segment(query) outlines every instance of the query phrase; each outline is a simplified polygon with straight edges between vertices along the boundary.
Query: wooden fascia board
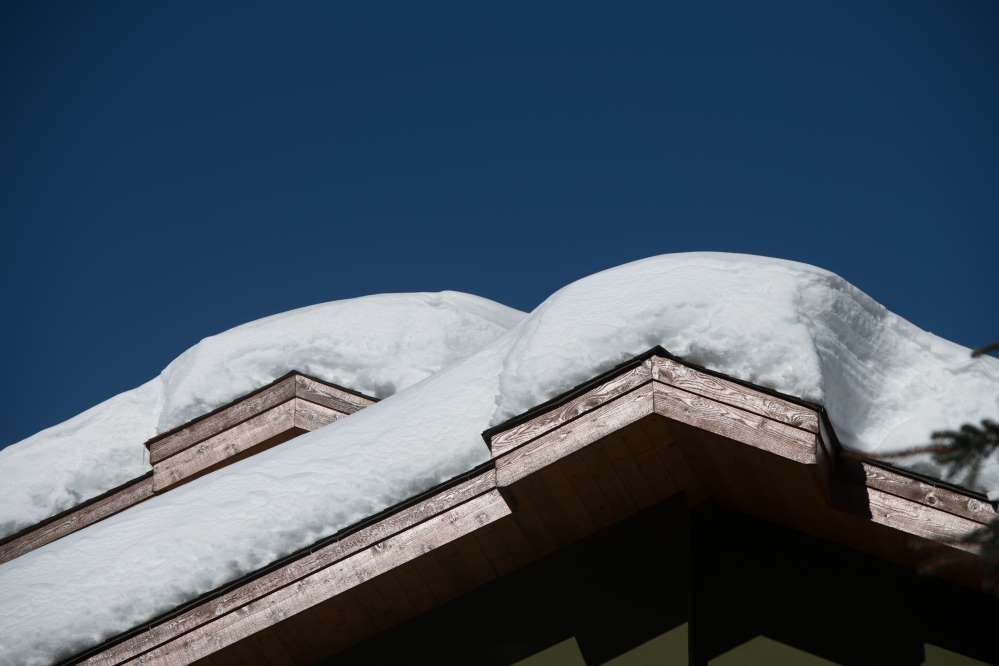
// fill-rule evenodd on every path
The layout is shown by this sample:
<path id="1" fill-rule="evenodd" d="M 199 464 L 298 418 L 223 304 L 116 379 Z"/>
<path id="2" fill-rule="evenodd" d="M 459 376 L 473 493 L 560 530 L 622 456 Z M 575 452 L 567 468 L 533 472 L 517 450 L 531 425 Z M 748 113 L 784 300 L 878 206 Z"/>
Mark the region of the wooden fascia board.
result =
<path id="1" fill-rule="evenodd" d="M 650 357 L 590 386 L 588 390 L 502 430 L 494 431 L 491 438 L 495 470 L 487 470 L 328 543 L 318 546 L 254 577 L 186 607 L 86 657 L 86 663 L 107 665 L 161 658 L 167 663 L 187 663 L 261 630 L 394 567 L 403 566 L 421 554 L 508 516 L 528 516 L 543 508 L 508 503 L 509 492 L 536 471 L 561 467 L 560 462 L 574 453 L 641 420 L 663 418 L 746 445 L 766 456 L 779 456 L 787 469 L 830 471 L 836 451 L 827 444 L 835 435 L 823 434 L 824 414 L 809 408 L 706 373 L 702 376 L 669 365 L 669 372 L 653 373 L 658 359 Z M 903 495 L 915 492 L 902 474 L 889 477 L 872 473 L 861 486 L 869 499 L 869 515 L 860 518 L 941 544 L 975 550 L 955 543 L 988 520 L 992 513 L 950 490 L 936 490 L 935 501 L 925 492 L 921 502 Z M 947 511 L 965 500 L 964 516 Z M 664 447 L 680 458 L 679 447 L 664 442 Z M 803 477 L 821 483 L 821 474 Z"/>
<path id="2" fill-rule="evenodd" d="M 283 402 L 155 463 L 153 467 L 153 487 L 155 492 L 162 492 L 178 484 L 189 480 L 205 471 L 222 465 L 241 454 L 270 441 L 286 440 L 303 431 L 311 431 L 347 415 L 297 397 Z"/>
<path id="3" fill-rule="evenodd" d="M 652 414 L 656 414 L 809 465 L 829 465 L 832 461 L 824 452 L 819 430 L 819 414 L 815 411 L 682 365 L 668 358 L 653 356 L 547 412 L 493 435 L 489 440 L 501 485 L 507 485 L 611 433 Z"/>
<path id="4" fill-rule="evenodd" d="M 104 494 L 0 540 L 0 564 L 106 518 L 224 463 L 228 459 L 271 439 L 291 436 L 302 431 L 311 431 L 373 403 L 375 399 L 297 372 L 292 372 L 267 385 L 146 442 L 154 470 Z"/>
<path id="5" fill-rule="evenodd" d="M 374 399 L 296 372 L 292 372 L 266 386 L 169 431 L 148 440 L 146 444 L 153 465 L 164 459 L 182 451 L 290 400 L 297 398 L 346 414 L 350 414 L 373 403 Z"/>
<path id="6" fill-rule="evenodd" d="M 84 658 L 79 663 L 104 666 L 163 658 L 165 663 L 188 663 L 348 589 L 376 575 L 510 514 L 510 508 L 497 491 L 494 471 L 486 470 L 468 479 L 357 530 L 298 556 L 266 573 L 189 607 Z"/>
<path id="7" fill-rule="evenodd" d="M 664 356 L 653 356 L 650 360 L 652 378 L 660 382 L 746 411 L 755 413 L 800 429 L 815 433 L 819 432 L 819 415 L 816 410 L 735 382 L 707 373 Z"/>
<path id="8" fill-rule="evenodd" d="M 527 420 L 517 420 L 508 429 L 494 428 L 488 438 L 496 464 L 498 484 L 507 487 L 584 447 L 653 414 L 709 432 L 804 465 L 815 471 L 812 476 L 826 501 L 833 505 L 832 483 L 851 484 L 863 491 L 866 502 L 863 517 L 875 523 L 976 554 L 979 547 L 961 540 L 997 517 L 994 506 L 970 494 L 924 482 L 861 460 L 863 479 L 853 479 L 836 471 L 845 455 L 835 444 L 835 435 L 822 411 L 686 365 L 670 357 L 653 354 L 636 366 L 626 368 L 584 391 Z M 850 510 L 841 504 L 837 510 Z"/>
<path id="9" fill-rule="evenodd" d="M 153 495 L 153 480 L 150 472 L 115 489 L 13 535 L 0 542 L 0 564 L 4 563 L 117 513 L 144 500 Z"/>
<path id="10" fill-rule="evenodd" d="M 863 482 L 866 487 L 886 492 L 926 506 L 969 519 L 984 525 L 999 519 L 999 515 L 992 503 L 977 497 L 957 491 L 946 486 L 905 475 L 869 460 L 846 453 L 843 457 L 858 466 L 863 476 Z"/>

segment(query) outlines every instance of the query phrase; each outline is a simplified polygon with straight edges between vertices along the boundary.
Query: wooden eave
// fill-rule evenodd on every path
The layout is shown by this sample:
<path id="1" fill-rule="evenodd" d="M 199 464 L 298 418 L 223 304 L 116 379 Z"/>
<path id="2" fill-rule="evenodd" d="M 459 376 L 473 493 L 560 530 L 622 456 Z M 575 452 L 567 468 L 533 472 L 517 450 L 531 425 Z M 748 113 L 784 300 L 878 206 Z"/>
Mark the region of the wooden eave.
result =
<path id="1" fill-rule="evenodd" d="M 375 399 L 339 386 L 293 371 L 262 387 L 206 414 L 150 439 L 145 444 L 153 470 L 100 495 L 0 540 L 0 564 L 102 520 L 187 481 L 302 434 L 316 429 L 374 403 Z"/>
<path id="2" fill-rule="evenodd" d="M 88 664 L 157 663 L 184 664 L 199 660 L 216 664 L 314 658 L 331 654 L 681 492 L 691 505 L 709 500 L 916 569 L 945 553 L 948 563 L 933 573 L 963 585 L 976 586 L 983 564 L 975 546 L 961 540 L 997 517 L 995 507 L 978 495 L 914 477 L 841 449 L 822 408 L 696 368 L 656 349 L 484 434 L 493 456 L 490 463 L 217 590 L 69 660 Z"/>

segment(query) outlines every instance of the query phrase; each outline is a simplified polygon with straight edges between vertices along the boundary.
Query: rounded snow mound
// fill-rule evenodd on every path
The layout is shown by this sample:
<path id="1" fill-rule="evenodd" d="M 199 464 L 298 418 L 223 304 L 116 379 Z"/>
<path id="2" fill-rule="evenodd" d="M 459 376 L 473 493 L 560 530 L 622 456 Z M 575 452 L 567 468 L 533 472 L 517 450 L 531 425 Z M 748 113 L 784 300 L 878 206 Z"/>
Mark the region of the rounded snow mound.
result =
<path id="1" fill-rule="evenodd" d="M 297 370 L 378 398 L 387 397 L 478 351 L 520 321 L 523 313 L 480 297 L 447 290 L 439 293 L 383 294 L 319 304 L 263 318 L 206 338 L 179 356 L 160 374 L 164 385 L 164 405 L 158 421 L 158 432 L 169 430 L 276 379 L 290 370 Z"/>
<path id="2" fill-rule="evenodd" d="M 876 454 L 923 444 L 932 431 L 999 414 L 999 360 L 969 357 L 969 350 L 936 337 L 899 318 L 833 273 L 794 262 L 739 255 L 697 253 L 661 256 L 595 274 L 557 291 L 528 317 L 483 299 L 452 293 L 379 296 L 314 306 L 248 324 L 198 343 L 150 383 L 109 401 L 0 454 L 2 521 L 55 510 L 66 493 L 101 487 L 123 455 L 143 453 L 141 434 L 184 421 L 296 368 L 379 396 L 395 395 L 354 415 L 206 475 L 0 566 L 0 585 L 8 612 L 0 615 L 0 663 L 50 663 L 106 639 L 489 460 L 481 432 L 657 345 L 717 371 L 825 404 L 843 444 Z M 979 484 L 999 497 L 999 463 L 993 458 L 984 465 Z M 926 471 L 942 477 L 947 471 L 928 460 Z M 79 456 L 67 467 L 63 455 L 75 446 Z M 45 461 L 32 469 L 30 455 Z"/>
<path id="3" fill-rule="evenodd" d="M 66 421 L 0 450 L 0 475 L 4 485 L 0 498 L 0 539 L 145 473 L 149 468 L 144 442 L 158 433 L 169 430 L 295 370 L 380 398 L 416 383 L 483 348 L 521 320 L 525 314 L 489 300 L 464 293 L 447 291 L 438 293 L 381 294 L 314 305 L 257 320 L 202 340 L 179 356 L 159 376 L 137 388 L 119 394 Z"/>
<path id="4" fill-rule="evenodd" d="M 999 416 L 999 359 L 971 357 L 968 349 L 927 332 L 891 312 L 838 275 L 803 263 L 747 255 L 700 252 L 657 256 L 604 271 L 565 286 L 542 303 L 519 328 L 504 363 L 493 423 L 501 422 L 657 345 L 693 363 L 801 398 L 824 404 L 842 444 L 877 455 L 928 443 L 931 432 Z M 999 489 L 999 465 L 993 460 L 984 466 L 976 486 L 991 490 Z M 938 478 L 946 475 L 925 456 L 907 462 Z"/>

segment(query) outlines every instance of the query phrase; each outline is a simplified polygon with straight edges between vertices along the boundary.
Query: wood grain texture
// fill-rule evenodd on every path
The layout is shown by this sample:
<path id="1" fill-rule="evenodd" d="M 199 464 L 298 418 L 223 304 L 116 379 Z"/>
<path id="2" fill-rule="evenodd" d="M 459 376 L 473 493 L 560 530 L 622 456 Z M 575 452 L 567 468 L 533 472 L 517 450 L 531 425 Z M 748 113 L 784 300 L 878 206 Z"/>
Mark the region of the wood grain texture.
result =
<path id="1" fill-rule="evenodd" d="M 187 425 L 149 441 L 145 444 L 150 452 L 150 462 L 154 464 L 224 430 L 231 428 L 248 419 L 294 398 L 296 394 L 296 376 L 290 376 L 250 396 L 240 399 L 215 413 L 193 421 Z"/>
<path id="2" fill-rule="evenodd" d="M 297 373 L 292 373 L 272 384 L 241 398 L 203 417 L 198 418 L 185 425 L 150 440 L 146 443 L 153 464 L 162 460 L 272 408 L 296 397 L 344 414 L 351 414 L 373 403 L 373 399 L 360 395 Z"/>
<path id="3" fill-rule="evenodd" d="M 818 460 L 817 450 L 819 445 L 817 435 L 801 429 L 659 382 L 653 382 L 655 412 L 666 417 L 734 440 L 806 464 L 816 464 Z"/>
<path id="4" fill-rule="evenodd" d="M 881 538 L 885 557 L 909 544 L 913 535 L 940 545 L 976 552 L 957 542 L 996 515 L 991 507 L 972 498 L 868 465 L 859 479 L 846 479 L 865 494 L 866 503 L 853 513 L 830 503 L 826 486 L 841 453 L 833 448 L 817 412 L 664 359 L 654 358 L 491 438 L 495 468 L 391 515 L 159 623 L 93 657 L 88 663 L 108 665 L 137 660 L 178 665 L 210 654 L 331 599 L 351 599 L 361 627 L 329 626 L 345 645 L 364 632 L 372 632 L 462 593 L 469 587 L 510 570 L 683 489 L 696 501 L 711 496 L 756 515 L 862 549 L 866 540 Z M 342 417 L 337 409 L 297 394 L 290 400 L 292 425 L 300 427 Z"/>
<path id="5" fill-rule="evenodd" d="M 295 427 L 296 400 L 290 399 L 229 428 L 153 465 L 154 492 L 159 493 L 254 446 L 288 432 Z"/>
<path id="6" fill-rule="evenodd" d="M 719 377 L 692 368 L 665 357 L 656 356 L 651 358 L 651 369 L 653 378 L 660 382 L 748 411 L 815 433 L 819 432 L 819 418 L 817 412 L 809 408 Z"/>
<path id="7" fill-rule="evenodd" d="M 342 418 L 348 414 L 297 397 L 294 401 L 294 426 L 302 430 L 311 432 Z"/>
<path id="8" fill-rule="evenodd" d="M 153 482 L 151 477 L 143 477 L 119 489 L 105 497 L 66 513 L 38 527 L 0 545 L 0 563 L 3 563 L 113 515 L 142 501 L 153 495 Z"/>
<path id="9" fill-rule="evenodd" d="M 981 523 L 933 508 L 871 487 L 868 491 L 868 498 L 871 521 L 885 526 L 974 554 L 980 554 L 980 547 L 974 544 L 963 544 L 959 541 L 982 527 Z"/>
<path id="10" fill-rule="evenodd" d="M 222 615 L 229 613 L 317 571 L 341 559 L 401 532 L 495 488 L 495 473 L 490 470 L 434 495 L 423 501 L 400 511 L 301 557 L 276 570 L 250 581 L 164 621 L 153 625 L 147 630 L 123 641 L 92 657 L 83 663 L 107 666 L 121 663 L 146 652 L 167 641 L 184 634 Z"/>
<path id="11" fill-rule="evenodd" d="M 345 414 L 350 414 L 374 403 L 374 399 L 359 395 L 319 381 L 303 375 L 295 375 L 295 396 Z"/>
<path id="12" fill-rule="evenodd" d="M 510 515 L 510 510 L 502 496 L 494 490 L 469 500 L 409 529 L 370 546 L 365 549 L 283 587 L 211 622 L 159 646 L 142 656 L 141 662 L 164 664 L 188 664 L 375 578 L 379 575 L 453 542 L 487 525 Z"/>
<path id="13" fill-rule="evenodd" d="M 508 451 L 571 421 L 627 392 L 649 381 L 652 376 L 649 361 L 641 365 L 612 378 L 570 401 L 521 424 L 497 434 L 490 439 L 490 446 L 493 456 L 497 457 Z"/>
<path id="14" fill-rule="evenodd" d="M 652 413 L 653 405 L 651 383 L 646 383 L 555 429 L 495 459 L 498 486 L 509 485 L 591 443 Z"/>
<path id="15" fill-rule="evenodd" d="M 999 516 L 991 504 L 940 486 L 933 485 L 866 462 L 860 462 L 867 487 L 888 493 L 983 524 L 996 520 Z"/>

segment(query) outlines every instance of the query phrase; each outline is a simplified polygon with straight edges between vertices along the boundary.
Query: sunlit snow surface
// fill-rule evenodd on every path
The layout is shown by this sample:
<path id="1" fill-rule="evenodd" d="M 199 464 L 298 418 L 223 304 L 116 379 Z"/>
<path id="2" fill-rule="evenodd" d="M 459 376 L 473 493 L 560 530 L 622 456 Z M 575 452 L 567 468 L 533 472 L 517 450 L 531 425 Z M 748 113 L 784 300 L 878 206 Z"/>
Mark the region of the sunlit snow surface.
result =
<path id="1" fill-rule="evenodd" d="M 376 295 L 310 306 L 254 321 L 202 340 L 175 359 L 159 376 L 140 387 L 114 397 L 77 416 L 0 451 L 0 538 L 117 486 L 150 470 L 144 441 L 268 383 L 293 369 L 381 398 L 421 380 L 486 346 L 524 317 L 523 313 L 485 299 L 457 292 Z"/>
<path id="2" fill-rule="evenodd" d="M 321 305 L 257 321 L 204 341 L 181 356 L 155 380 L 0 453 L 1 525 L 29 522 L 146 469 L 140 446 L 146 436 L 191 418 L 296 368 L 387 399 L 343 420 L 198 479 L 0 567 L 0 663 L 46 663 L 96 643 L 489 459 L 480 432 L 658 344 L 686 359 L 739 378 L 825 404 L 843 444 L 873 453 L 923 444 L 932 430 L 999 416 L 999 360 L 970 358 L 968 350 L 925 332 L 893 314 L 835 275 L 803 264 L 739 255 L 697 253 L 664 256 L 633 263 L 580 280 L 554 294 L 528 317 L 483 299 L 454 293 L 381 296 Z M 988 462 L 980 479 L 990 491 L 999 491 L 999 464 Z M 95 468 L 125 466 L 128 474 Z M 921 470 L 941 473 L 923 459 Z"/>

